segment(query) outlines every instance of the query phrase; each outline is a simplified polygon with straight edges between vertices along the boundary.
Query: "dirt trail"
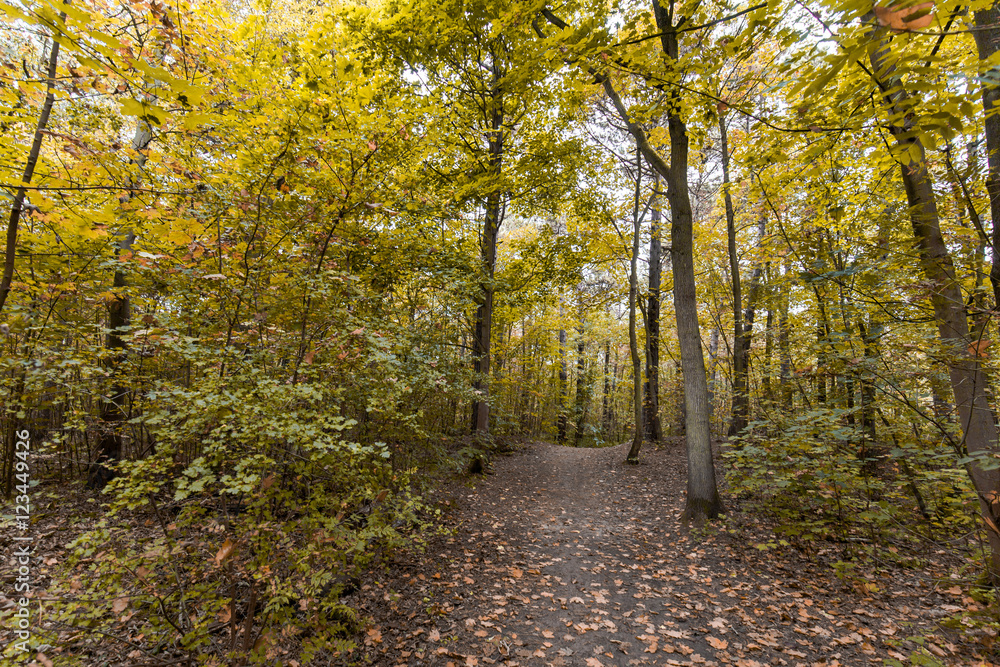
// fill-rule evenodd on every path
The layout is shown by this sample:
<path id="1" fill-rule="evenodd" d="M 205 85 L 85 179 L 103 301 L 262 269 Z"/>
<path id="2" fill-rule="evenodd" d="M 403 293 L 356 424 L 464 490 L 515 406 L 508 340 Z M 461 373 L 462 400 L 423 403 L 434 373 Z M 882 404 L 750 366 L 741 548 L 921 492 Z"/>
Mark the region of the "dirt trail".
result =
<path id="1" fill-rule="evenodd" d="M 679 525 L 684 486 L 684 447 L 675 445 L 645 454 L 642 466 L 624 465 L 625 448 L 579 449 L 543 444 L 532 444 L 525 453 L 495 461 L 495 474 L 484 478 L 475 489 L 463 488 L 452 497 L 456 533 L 431 545 L 427 553 L 397 562 L 387 576 L 366 583 L 358 601 L 375 620 L 362 648 L 367 660 L 379 665 L 569 665 L 585 667 L 647 665 L 716 665 L 865 666 L 896 655 L 901 660 L 917 646 L 905 639 L 922 627 L 930 632 L 944 605 L 955 603 L 930 582 L 908 577 L 891 578 L 871 586 L 839 582 L 827 565 L 817 565 L 793 549 L 762 551 L 753 546 L 767 535 L 730 523 L 696 538 Z M 962 648 L 937 637 L 933 648 L 947 664 L 975 664 Z"/>

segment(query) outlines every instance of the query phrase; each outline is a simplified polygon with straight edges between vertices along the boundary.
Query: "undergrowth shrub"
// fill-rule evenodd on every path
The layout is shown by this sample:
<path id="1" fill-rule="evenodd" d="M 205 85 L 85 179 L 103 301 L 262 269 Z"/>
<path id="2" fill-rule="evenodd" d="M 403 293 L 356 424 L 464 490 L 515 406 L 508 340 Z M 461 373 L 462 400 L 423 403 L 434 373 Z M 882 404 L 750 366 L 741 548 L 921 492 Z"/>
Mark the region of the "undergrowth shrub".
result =
<path id="1" fill-rule="evenodd" d="M 428 509 L 408 488 L 412 470 L 393 470 L 385 443 L 358 443 L 348 437 L 355 421 L 337 413 L 335 390 L 325 383 L 289 384 L 252 369 L 238 376 L 208 379 L 191 388 L 163 386 L 149 394 L 143 420 L 157 446 L 146 459 L 119 463 L 117 478 L 108 486 L 109 512 L 96 528 L 73 541 L 68 576 L 74 600 L 56 609 L 60 622 L 98 637 L 113 636 L 140 646 L 130 657 L 195 657 L 204 664 L 235 664 L 248 653 L 252 662 L 268 663 L 290 654 L 307 664 L 317 653 L 347 650 L 361 620 L 340 600 L 341 593 L 355 585 L 357 573 L 385 551 L 418 540 L 430 526 Z M 198 455 L 183 465 L 178 454 L 197 441 Z"/>
<path id="2" fill-rule="evenodd" d="M 865 442 L 858 427 L 847 424 L 848 410 L 832 408 L 817 408 L 795 412 L 771 414 L 769 421 L 756 421 L 725 452 L 727 479 L 731 490 L 758 510 L 775 518 L 778 532 L 803 543 L 820 539 L 842 540 L 858 536 L 876 541 L 888 536 L 914 542 L 939 529 L 953 533 L 959 525 L 965 530 L 974 530 L 975 496 L 964 471 L 956 465 L 955 453 L 947 445 L 907 433 L 891 432 L 891 444 Z"/>

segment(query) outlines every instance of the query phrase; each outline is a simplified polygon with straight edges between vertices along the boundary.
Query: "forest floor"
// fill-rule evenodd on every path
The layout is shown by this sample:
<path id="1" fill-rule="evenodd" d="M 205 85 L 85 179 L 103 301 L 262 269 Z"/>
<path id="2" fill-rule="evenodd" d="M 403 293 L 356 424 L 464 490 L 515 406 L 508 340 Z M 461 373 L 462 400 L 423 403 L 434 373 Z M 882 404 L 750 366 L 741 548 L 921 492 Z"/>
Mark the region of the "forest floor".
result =
<path id="1" fill-rule="evenodd" d="M 688 531 L 679 522 L 684 503 L 685 457 L 682 441 L 645 451 L 641 465 L 625 465 L 625 447 L 581 449 L 538 443 L 525 444 L 516 454 L 495 459 L 492 472 L 473 485 L 455 485 L 447 495 L 449 534 L 433 539 L 424 552 L 400 554 L 382 572 L 372 574 L 348 601 L 372 619 L 359 647 L 346 657 L 352 664 L 471 666 L 488 665 L 563 666 L 699 665 L 846 667 L 886 664 L 991 665 L 968 636 L 943 630 L 937 623 L 970 602 L 942 571 L 882 568 L 866 579 L 838 579 L 832 566 L 843 550 L 835 544 L 814 544 L 806 551 L 774 543 L 774 535 L 764 524 L 738 511 L 703 531 Z M 910 662 L 916 650 L 923 661 Z"/>

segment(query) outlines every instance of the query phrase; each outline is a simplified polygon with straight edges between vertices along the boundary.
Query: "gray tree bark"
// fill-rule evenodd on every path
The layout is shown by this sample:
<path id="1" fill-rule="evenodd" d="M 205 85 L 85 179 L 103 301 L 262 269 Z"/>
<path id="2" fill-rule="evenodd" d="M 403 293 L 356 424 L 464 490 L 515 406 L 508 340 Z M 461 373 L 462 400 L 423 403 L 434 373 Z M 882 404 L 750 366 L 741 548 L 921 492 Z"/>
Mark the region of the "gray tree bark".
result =
<path id="1" fill-rule="evenodd" d="M 950 354 L 949 375 L 967 453 L 971 457 L 993 458 L 1000 455 L 996 422 L 987 398 L 988 377 L 972 345 L 965 302 L 948 248 L 942 236 L 932 178 L 928 169 L 924 146 L 912 131 L 911 101 L 902 81 L 897 76 L 884 29 L 877 29 L 875 45 L 870 49 L 870 60 L 884 97 L 892 134 L 899 152 L 897 156 L 910 209 L 910 217 L 924 275 L 933 288 L 930 296 L 941 343 Z M 988 469 L 975 460 L 965 466 L 979 498 L 981 514 L 986 525 L 991 553 L 991 573 L 996 581 L 1000 576 L 1000 470 Z"/>
<path id="2" fill-rule="evenodd" d="M 637 462 L 642 447 L 644 432 L 641 361 L 637 337 L 638 263 L 641 229 L 640 200 L 641 195 L 642 159 L 641 151 L 637 146 L 633 218 L 633 233 L 630 264 L 629 285 L 629 340 L 633 374 L 633 391 L 635 426 L 632 443 L 626 460 L 633 463 Z"/>

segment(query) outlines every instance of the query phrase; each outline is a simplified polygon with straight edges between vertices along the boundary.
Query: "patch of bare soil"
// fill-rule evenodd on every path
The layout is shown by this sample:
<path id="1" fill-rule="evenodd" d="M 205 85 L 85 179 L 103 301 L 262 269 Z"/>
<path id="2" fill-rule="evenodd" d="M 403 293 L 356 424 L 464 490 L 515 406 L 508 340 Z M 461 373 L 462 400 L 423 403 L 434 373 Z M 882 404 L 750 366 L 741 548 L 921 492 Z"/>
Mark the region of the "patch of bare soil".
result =
<path id="1" fill-rule="evenodd" d="M 657 450 L 647 449 L 639 466 L 624 464 L 626 448 L 578 449 L 538 443 L 526 446 L 520 454 L 496 459 L 494 473 L 471 487 L 453 488 L 450 500 L 452 534 L 432 541 L 425 553 L 398 555 L 385 571 L 368 579 L 349 601 L 373 619 L 359 647 L 343 659 L 351 664 L 473 666 L 484 665 L 571 666 L 694 665 L 861 667 L 894 658 L 908 664 L 918 636 L 930 652 L 946 665 L 989 665 L 969 646 L 935 628 L 957 596 L 928 577 L 901 568 L 870 583 L 840 581 L 822 557 L 784 546 L 762 551 L 753 546 L 769 539 L 767 531 L 751 522 L 730 519 L 697 534 L 679 524 L 684 501 L 685 457 L 682 441 Z"/>

